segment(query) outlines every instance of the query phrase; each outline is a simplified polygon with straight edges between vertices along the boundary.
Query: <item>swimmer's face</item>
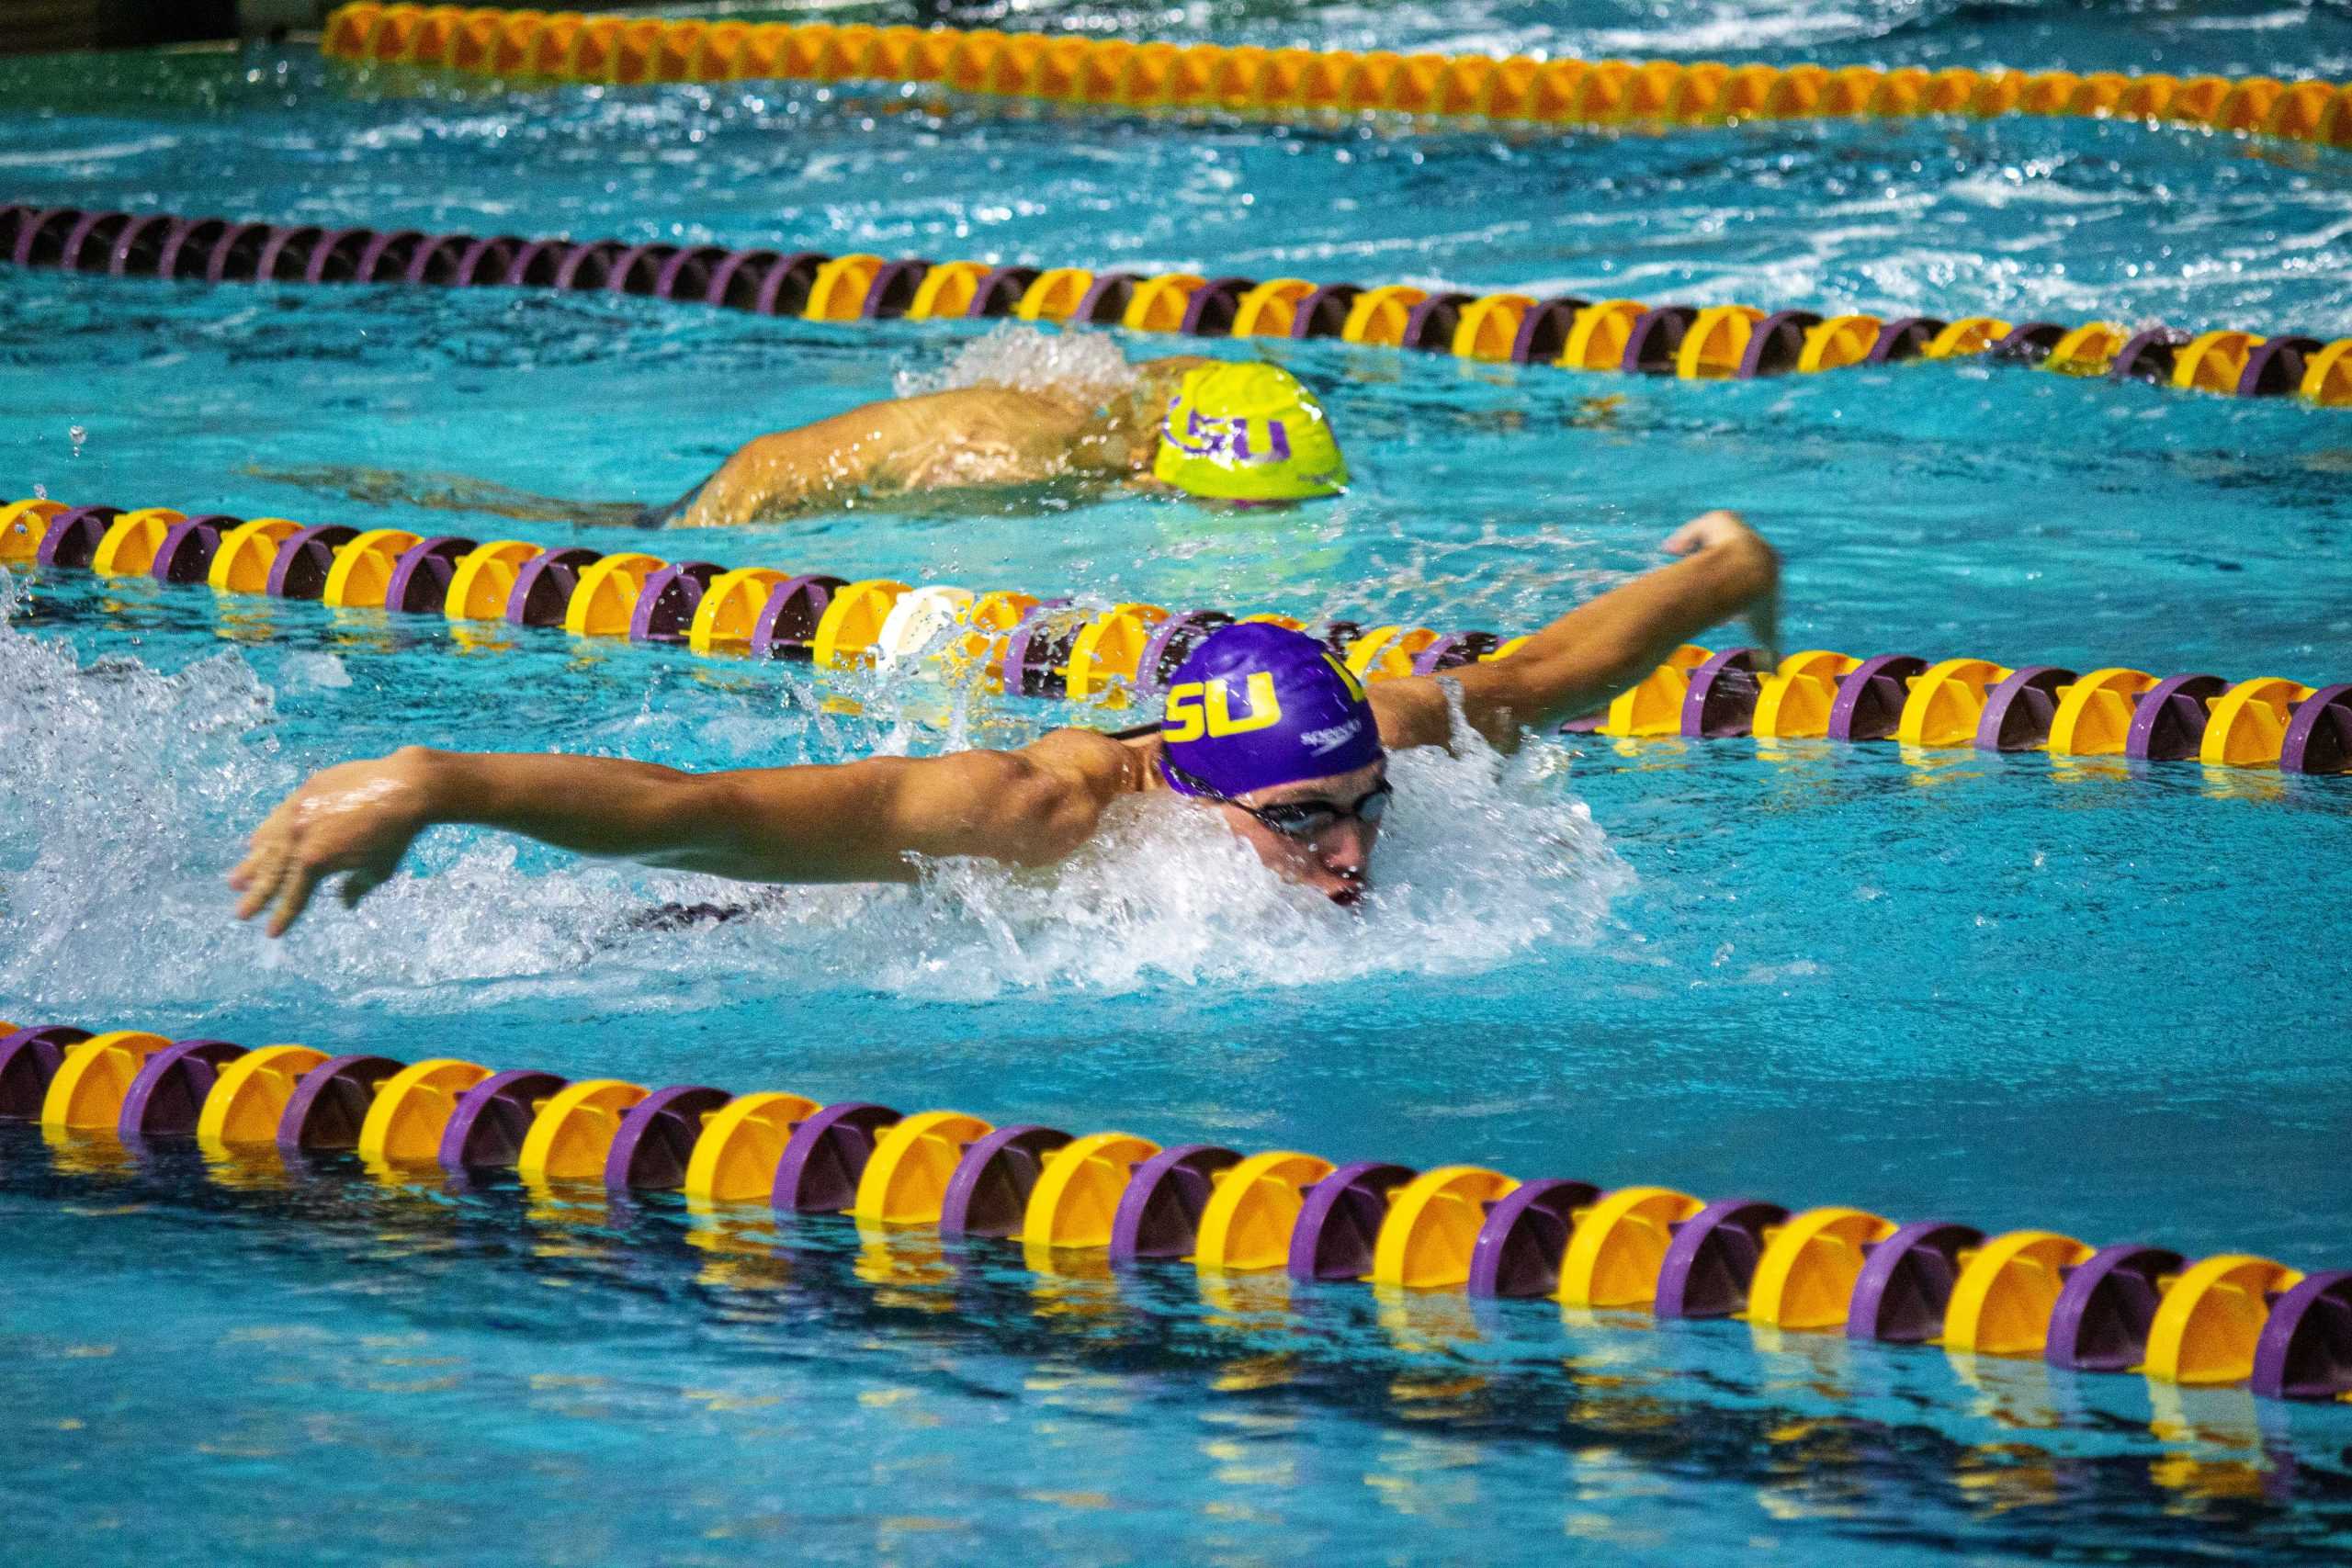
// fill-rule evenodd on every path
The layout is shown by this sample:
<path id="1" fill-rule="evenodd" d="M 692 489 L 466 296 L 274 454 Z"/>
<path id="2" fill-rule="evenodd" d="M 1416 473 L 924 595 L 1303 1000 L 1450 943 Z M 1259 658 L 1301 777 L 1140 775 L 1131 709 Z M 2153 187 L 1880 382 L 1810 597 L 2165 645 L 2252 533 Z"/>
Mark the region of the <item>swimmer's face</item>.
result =
<path id="1" fill-rule="evenodd" d="M 1289 881 L 1312 887 L 1342 907 L 1357 905 L 1368 886 L 1370 856 L 1379 831 L 1378 815 L 1386 804 L 1385 795 L 1369 805 L 1365 798 L 1385 787 L 1385 761 L 1376 761 L 1349 773 L 1250 792 L 1216 807 L 1234 831 L 1250 844 L 1264 863 Z M 1244 809 L 1320 806 L 1339 815 L 1327 826 L 1306 837 L 1283 831 Z"/>

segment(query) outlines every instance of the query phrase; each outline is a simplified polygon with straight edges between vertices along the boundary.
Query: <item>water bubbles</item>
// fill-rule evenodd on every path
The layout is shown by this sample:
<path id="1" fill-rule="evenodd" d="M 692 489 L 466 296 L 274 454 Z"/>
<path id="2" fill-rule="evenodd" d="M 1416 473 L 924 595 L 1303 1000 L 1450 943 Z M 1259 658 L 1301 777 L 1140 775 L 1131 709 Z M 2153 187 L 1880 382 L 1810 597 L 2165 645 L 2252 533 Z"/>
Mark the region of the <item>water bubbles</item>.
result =
<path id="1" fill-rule="evenodd" d="M 928 372 L 899 371 L 893 381 L 900 398 L 980 385 L 1070 396 L 1099 402 L 1114 399 L 1133 386 L 1137 374 L 1108 334 L 1083 332 L 1048 333 L 1031 326 L 1004 325 L 963 346 L 943 369 Z"/>
<path id="2" fill-rule="evenodd" d="M 78 458 L 87 437 L 86 428 L 79 423 L 70 426 L 67 432 L 73 457 Z"/>
<path id="3" fill-rule="evenodd" d="M 294 687 L 337 690 L 350 687 L 353 682 L 342 660 L 330 652 L 298 652 L 287 655 L 280 667 L 288 684 Z"/>
<path id="4" fill-rule="evenodd" d="M 236 652 L 217 653 L 167 677 L 130 657 L 104 656 L 79 666 L 68 647 L 17 633 L 7 625 L 17 600 L 0 577 L 0 797 L 36 806 L 0 819 L 0 868 L 6 872 L 7 901 L 0 910 L 0 990 L 60 1014 L 203 1000 L 227 983 L 215 961 L 230 934 L 218 878 L 234 858 L 235 825 L 252 801 L 291 781 L 288 769 L 245 738 L 273 717 L 272 695 Z M 136 952 L 150 959 L 128 966 L 92 961 L 96 953 Z"/>

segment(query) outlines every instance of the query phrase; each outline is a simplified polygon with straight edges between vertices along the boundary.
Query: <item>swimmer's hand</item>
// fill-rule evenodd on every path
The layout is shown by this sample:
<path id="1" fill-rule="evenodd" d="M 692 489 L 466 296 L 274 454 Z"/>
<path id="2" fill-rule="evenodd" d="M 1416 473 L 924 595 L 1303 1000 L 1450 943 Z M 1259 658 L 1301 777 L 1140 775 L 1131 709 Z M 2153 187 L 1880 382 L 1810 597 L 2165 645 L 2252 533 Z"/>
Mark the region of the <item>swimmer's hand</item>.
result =
<path id="1" fill-rule="evenodd" d="M 1763 650 L 1767 666 L 1779 662 L 1779 604 L 1777 552 L 1736 513 L 1715 509 L 1683 525 L 1669 535 L 1663 547 L 1667 553 L 1683 558 L 1713 549 L 1745 551 L 1770 561 L 1772 569 L 1761 575 L 1761 588 L 1745 609 L 1753 642 Z"/>
<path id="2" fill-rule="evenodd" d="M 1737 513 L 1714 510 L 1670 534 L 1663 547 L 1681 559 L 1639 577 L 1575 608 L 1525 638 L 1506 657 L 1481 660 L 1438 678 L 1414 677 L 1380 682 L 1370 689 L 1383 739 L 1391 750 L 1453 743 L 1454 719 L 1442 684 L 1458 691 L 1461 716 L 1497 748 L 1513 749 L 1524 730 L 1540 729 L 1598 708 L 1650 674 L 1678 647 L 1729 616 L 1747 615 L 1759 643 L 1770 649 L 1777 640 L 1778 555 Z"/>
<path id="3" fill-rule="evenodd" d="M 241 894 L 236 918 L 246 920 L 268 909 L 267 935 L 279 938 L 300 917 L 322 878 L 343 872 L 340 897 L 350 908 L 390 876 L 418 832 L 431 821 L 422 751 L 405 749 L 386 758 L 338 765 L 317 773 L 271 812 L 252 835 L 246 856 L 228 875 L 229 886 Z"/>
<path id="4" fill-rule="evenodd" d="M 1721 509 L 1710 511 L 1680 525 L 1668 536 L 1662 547 L 1668 554 L 1686 557 L 1704 549 L 1746 543 L 1762 544 L 1761 538 L 1737 513 Z"/>

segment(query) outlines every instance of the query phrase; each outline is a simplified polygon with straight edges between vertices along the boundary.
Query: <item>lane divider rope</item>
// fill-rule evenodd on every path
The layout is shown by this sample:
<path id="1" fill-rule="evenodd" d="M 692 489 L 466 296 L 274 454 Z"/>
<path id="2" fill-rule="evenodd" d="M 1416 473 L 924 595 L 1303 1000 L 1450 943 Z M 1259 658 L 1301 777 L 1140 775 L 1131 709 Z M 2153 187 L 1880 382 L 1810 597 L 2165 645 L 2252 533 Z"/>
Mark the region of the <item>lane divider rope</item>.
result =
<path id="1" fill-rule="evenodd" d="M 1303 627 L 1294 616 L 1170 608 L 1142 602 L 1094 606 L 1021 592 L 835 577 L 582 548 L 232 516 L 29 500 L 0 506 L 0 565 L 74 570 L 373 610 L 684 646 L 695 654 L 797 660 L 830 669 L 896 668 L 919 661 L 989 692 L 1126 707 L 1158 694 L 1201 637 L 1238 618 Z M 1823 739 L 2271 768 L 2304 774 L 2352 773 L 2352 682 L 2312 686 L 2274 675 L 2233 681 L 2201 671 L 2164 676 L 2127 667 L 2003 666 L 1985 660 L 1802 650 L 1769 665 L 1758 649 L 1685 647 L 1600 714 L 1564 728 L 1617 738 Z M 1367 682 L 1428 674 L 1510 656 L 1525 638 L 1336 620 L 1319 627 L 1332 653 Z"/>
<path id="2" fill-rule="evenodd" d="M 2352 87 L 2318 80 L 1987 70 L 1575 60 L 1194 45 L 954 28 L 737 23 L 362 3 L 345 5 L 329 16 L 321 49 L 330 58 L 435 67 L 485 76 L 622 85 L 740 80 L 871 81 L 932 85 L 953 91 L 1123 109 L 1213 109 L 1280 116 L 1371 112 L 1594 127 L 1625 124 L 1718 125 L 1763 118 L 2048 116 L 2169 122 L 2352 148 Z"/>
<path id="3" fill-rule="evenodd" d="M 1896 318 L 1557 296 L 1425 290 L 1415 287 L 1123 272 L 740 249 L 292 225 L 23 205 L 0 207 L 0 258 L 26 267 L 219 282 L 357 283 L 520 288 L 638 295 L 820 322 L 1002 318 L 1206 337 L 1320 340 L 1452 355 L 1461 360 L 1725 380 L 1984 355 L 2074 377 L 2105 377 L 2251 398 L 2296 394 L 2323 407 L 2352 408 L 2352 340 L 2217 329 L 2198 333 L 2098 321 L 2075 324 L 1978 316 Z"/>
<path id="4" fill-rule="evenodd" d="M 741 1095 L 699 1083 L 657 1087 L 438 1058 L 417 1061 L 114 1030 L 0 1025 L 0 1117 L 38 1121 L 51 1145 L 192 1137 L 220 1163 L 346 1149 L 390 1180 L 511 1168 L 535 1193 L 680 1191 L 698 1217 L 749 1212 L 847 1215 L 864 1230 L 914 1229 L 1017 1244 L 1030 1268 L 1052 1273 L 1065 1261 L 1191 1263 L 1204 1278 L 1261 1274 L 1488 1298 L 1553 1298 L 1567 1308 L 1645 1311 L 1660 1319 L 1737 1318 L 1766 1327 L 1999 1357 L 2038 1358 L 2072 1371 L 2137 1372 L 2162 1383 L 2247 1386 L 2263 1398 L 2352 1401 L 2352 1269 L 2308 1273 L 2251 1253 L 2196 1258 L 2155 1245 L 2095 1246 L 2052 1230 L 2024 1229 L 1996 1235 L 1946 1219 L 1898 1222 L 1855 1207 L 1788 1208 L 1743 1196 L 1708 1201 L 1672 1188 L 1518 1179 L 1483 1166 L 1334 1162 L 1307 1152 L 1161 1145 L 1119 1130 L 1075 1136 L 1058 1128 L 767 1091 Z"/>

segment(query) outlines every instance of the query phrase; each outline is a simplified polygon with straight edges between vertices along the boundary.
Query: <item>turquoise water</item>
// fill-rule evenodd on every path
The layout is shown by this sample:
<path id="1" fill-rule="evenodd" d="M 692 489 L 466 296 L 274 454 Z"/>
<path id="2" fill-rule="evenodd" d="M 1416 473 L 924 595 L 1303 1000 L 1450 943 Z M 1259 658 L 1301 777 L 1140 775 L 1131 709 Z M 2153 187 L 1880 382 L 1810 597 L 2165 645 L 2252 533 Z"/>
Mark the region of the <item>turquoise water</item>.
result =
<path id="1" fill-rule="evenodd" d="M 0 678 L 0 1015 L 864 1099 L 1060 1126 L 1682 1188 L 2345 1265 L 2342 877 L 2352 833 L 2346 782 L 1873 748 L 1547 742 L 1508 766 L 1407 759 L 1374 902 L 1361 920 L 1295 898 L 1180 818 L 1147 812 L 1055 874 L 950 868 L 919 890 L 820 889 L 716 930 L 649 932 L 633 917 L 724 886 L 438 832 L 400 882 L 273 947 L 229 921 L 217 878 L 254 820 L 308 769 L 403 743 L 596 750 L 708 768 L 1023 739 L 1054 714 L 906 677 L 855 680 L 122 583 L 72 574 L 11 583 Z M 2337 1557 L 2352 1539 L 2352 1416 L 1806 1337 L 1612 1319 L 1269 1284 L 1206 1298 L 1186 1270 L 1046 1280 L 996 1249 L 862 1244 L 832 1222 L 698 1231 L 674 1203 L 535 1210 L 512 1190 L 387 1189 L 345 1165 L 227 1179 L 183 1151 L 111 1160 L 0 1125 L 0 1267 L 11 1558 L 326 1562 L 943 1560 L 1080 1551 L 1102 1560 L 1480 1559 L 1999 1561 L 2110 1550 L 2150 1562 Z M 1063 119 L 1013 107 L 779 87 L 522 95 L 329 71 L 300 52 L 0 65 L 0 198 L 391 224 L 1641 294 L 1649 299 L 2352 332 L 2352 161 L 2199 133 L 2054 122 L 1771 125 L 1654 138 Z M 1476 368 L 1317 344 L 1283 356 L 1326 393 L 1361 483 L 1332 508 L 1238 518 L 1125 498 L 1035 517 L 854 513 L 657 546 L 733 563 L 1454 626 L 1524 627 L 1653 562 L 1666 530 L 1706 505 L 1739 506 L 1785 548 L 1789 645 L 2328 680 L 2352 675 L 2352 427 L 2345 414 L 1960 365 L 1713 387 Z M 667 501 L 750 435 L 963 368 L 976 332 L 819 327 L 602 298 L 176 286 L 8 273 L 0 298 L 0 491 L 555 541 L 560 526 L 425 510 L 322 466 L 472 476 L 560 497 Z M 2352 73 L 2352 23 L 2340 7 L 1718 6 L 1200 12 L 1216 38 L 1917 62 Z M 1161 17 L 1095 11 L 1041 19 L 1176 34 Z"/>

